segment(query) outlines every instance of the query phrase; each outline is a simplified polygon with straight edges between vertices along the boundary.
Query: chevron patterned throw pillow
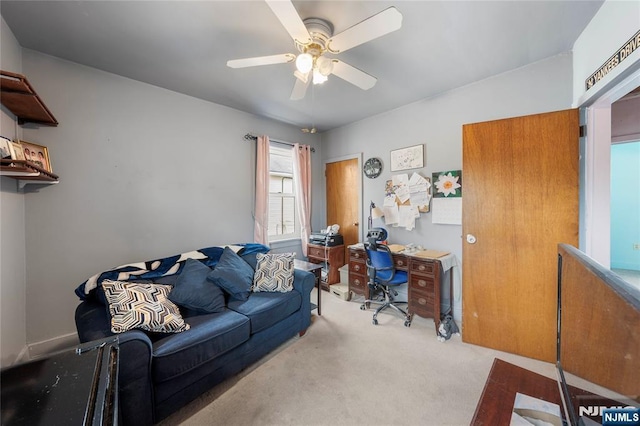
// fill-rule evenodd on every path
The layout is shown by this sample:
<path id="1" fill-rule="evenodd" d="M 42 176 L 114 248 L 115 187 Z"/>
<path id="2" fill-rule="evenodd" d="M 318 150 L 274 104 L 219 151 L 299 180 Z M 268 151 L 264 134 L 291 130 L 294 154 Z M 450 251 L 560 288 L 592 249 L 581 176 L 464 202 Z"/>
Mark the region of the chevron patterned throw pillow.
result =
<path id="1" fill-rule="evenodd" d="M 266 254 L 258 253 L 256 257 L 257 263 L 254 277 L 253 292 L 288 292 L 293 290 L 294 272 L 294 263 L 295 253 L 272 254 Z"/>
<path id="2" fill-rule="evenodd" d="M 111 316 L 111 332 L 120 333 L 136 328 L 152 332 L 173 333 L 184 331 L 190 328 L 189 324 L 185 323 L 177 306 L 168 299 L 172 286 L 155 284 L 130 283 L 119 281 L 103 280 L 102 285 L 106 298 L 109 304 L 109 312 Z"/>

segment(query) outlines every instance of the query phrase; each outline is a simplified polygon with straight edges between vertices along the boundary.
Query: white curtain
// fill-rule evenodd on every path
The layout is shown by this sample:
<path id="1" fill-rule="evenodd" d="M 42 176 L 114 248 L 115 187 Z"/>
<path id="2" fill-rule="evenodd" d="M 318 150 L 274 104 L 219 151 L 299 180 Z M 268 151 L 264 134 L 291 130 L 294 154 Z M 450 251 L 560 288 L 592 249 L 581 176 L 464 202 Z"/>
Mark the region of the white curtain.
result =
<path id="1" fill-rule="evenodd" d="M 301 228 L 300 236 L 303 255 L 307 257 L 307 244 L 311 231 L 310 217 L 311 213 L 311 147 L 308 145 L 301 145 L 295 142 L 294 147 L 293 169 L 298 217 Z"/>
<path id="2" fill-rule="evenodd" d="M 270 142 L 268 136 L 260 136 L 257 138 L 256 153 L 256 172 L 255 195 L 254 230 L 254 241 L 267 246 L 269 245 L 268 236 L 268 226 L 269 220 L 268 216 L 269 184 L 270 169 L 269 160 L 269 150 Z"/>

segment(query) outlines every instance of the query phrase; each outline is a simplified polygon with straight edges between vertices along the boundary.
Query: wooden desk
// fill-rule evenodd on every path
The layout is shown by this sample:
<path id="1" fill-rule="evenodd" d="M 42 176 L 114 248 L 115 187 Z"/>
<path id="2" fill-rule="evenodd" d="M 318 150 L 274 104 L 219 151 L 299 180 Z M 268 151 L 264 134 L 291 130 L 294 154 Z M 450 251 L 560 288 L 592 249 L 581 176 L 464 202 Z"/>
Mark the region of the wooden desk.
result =
<path id="1" fill-rule="evenodd" d="M 426 258 L 400 253 L 393 253 L 393 258 L 396 269 L 406 271 L 408 275 L 408 312 L 411 317 L 415 314 L 422 317 L 434 319 L 436 335 L 442 317 L 441 306 L 441 288 L 444 271 L 441 262 L 437 259 Z M 362 295 L 368 300 L 369 292 L 366 262 L 366 252 L 362 246 L 349 246 L 349 291 Z M 453 274 L 450 272 L 449 287 L 450 300 L 453 301 Z"/>
<path id="2" fill-rule="evenodd" d="M 315 284 L 318 288 L 317 297 L 317 303 L 318 315 L 321 316 L 321 275 L 322 265 L 314 263 L 308 262 L 302 260 L 294 259 L 294 268 L 313 273 L 315 277 Z"/>
<path id="3" fill-rule="evenodd" d="M 559 405 L 562 411 L 562 403 L 557 380 L 552 379 L 496 358 L 489 374 L 472 420 L 470 425 L 509 425 L 516 393 L 521 393 Z M 607 399 L 575 387 L 569 386 L 572 398 L 579 396 L 598 398 L 592 401 L 595 405 L 617 406 L 618 402 Z M 577 411 L 580 401 L 572 399 L 573 404 Z"/>

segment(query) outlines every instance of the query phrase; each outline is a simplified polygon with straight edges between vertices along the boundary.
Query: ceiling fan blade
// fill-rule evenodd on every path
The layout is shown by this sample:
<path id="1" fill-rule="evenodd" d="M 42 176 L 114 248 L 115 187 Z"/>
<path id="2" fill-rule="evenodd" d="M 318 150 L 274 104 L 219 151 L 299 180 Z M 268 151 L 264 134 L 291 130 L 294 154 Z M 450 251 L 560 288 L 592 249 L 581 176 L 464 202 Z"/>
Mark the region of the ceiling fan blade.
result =
<path id="1" fill-rule="evenodd" d="M 401 28 L 403 16 L 395 7 L 390 7 L 382 11 L 330 38 L 328 42 L 328 50 L 334 53 L 342 52 L 359 45 L 392 32 Z"/>
<path id="2" fill-rule="evenodd" d="M 309 77 L 309 73 L 305 74 L 301 74 L 300 76 L 296 75 L 295 83 L 290 97 L 291 100 L 300 100 L 304 98 L 308 87 L 312 79 Z"/>
<path id="3" fill-rule="evenodd" d="M 311 42 L 311 38 L 307 29 L 294 6 L 293 5 L 290 0 L 265 0 L 268 5 L 292 38 L 296 41 L 302 44 L 307 44 Z"/>
<path id="4" fill-rule="evenodd" d="M 287 53 L 285 54 L 274 55 L 268 56 L 256 57 L 240 59 L 231 60 L 227 61 L 227 66 L 231 68 L 241 68 L 257 66 L 276 64 L 292 62 L 296 59 L 296 55 Z"/>
<path id="5" fill-rule="evenodd" d="M 332 74 L 364 90 L 367 90 L 373 87 L 376 83 L 377 79 L 371 75 L 339 60 L 333 58 L 333 69 Z"/>

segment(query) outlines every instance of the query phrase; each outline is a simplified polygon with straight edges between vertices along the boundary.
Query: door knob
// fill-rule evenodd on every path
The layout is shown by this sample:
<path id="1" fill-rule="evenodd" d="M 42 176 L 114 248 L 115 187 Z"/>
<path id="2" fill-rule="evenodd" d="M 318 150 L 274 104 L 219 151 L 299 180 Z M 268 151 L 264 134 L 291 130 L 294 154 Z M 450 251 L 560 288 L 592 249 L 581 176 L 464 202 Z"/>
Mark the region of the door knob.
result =
<path id="1" fill-rule="evenodd" d="M 353 226 L 359 226 L 359 222 L 355 222 L 354 221 Z"/>
<path id="2" fill-rule="evenodd" d="M 468 234 L 467 233 L 466 238 L 467 243 L 472 244 L 476 243 L 477 239 L 476 238 L 473 234 Z"/>

